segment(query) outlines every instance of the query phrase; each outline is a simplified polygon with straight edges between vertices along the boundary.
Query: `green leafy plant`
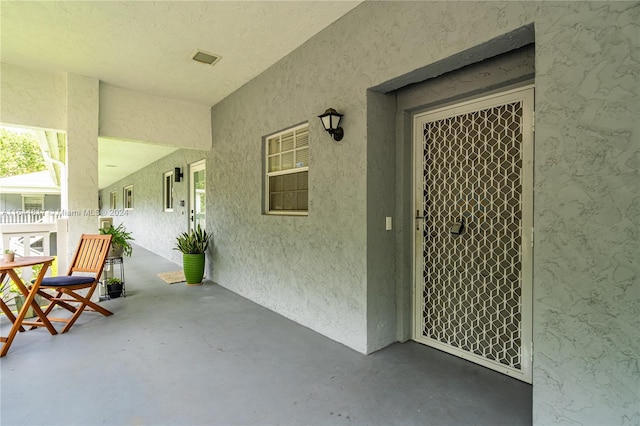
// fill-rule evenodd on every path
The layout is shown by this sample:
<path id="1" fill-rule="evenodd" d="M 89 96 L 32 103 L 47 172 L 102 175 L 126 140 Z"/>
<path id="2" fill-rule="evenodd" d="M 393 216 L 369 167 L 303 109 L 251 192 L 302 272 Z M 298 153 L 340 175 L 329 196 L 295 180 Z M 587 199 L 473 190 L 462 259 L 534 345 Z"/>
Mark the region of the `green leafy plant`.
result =
<path id="1" fill-rule="evenodd" d="M 54 258 L 49 269 L 50 273 L 50 276 L 54 276 L 52 277 L 58 276 L 58 269 L 57 256 L 53 256 Z M 37 277 L 41 270 L 43 266 L 42 264 L 38 264 L 31 267 L 32 271 L 32 277 Z"/>
<path id="2" fill-rule="evenodd" d="M 119 278 L 111 277 L 113 278 L 109 278 L 105 281 L 108 286 L 122 284 L 122 280 Z"/>
<path id="3" fill-rule="evenodd" d="M 111 244 L 113 249 L 118 251 L 121 246 L 122 247 L 124 256 L 131 256 L 132 252 L 132 247 L 129 241 L 135 240 L 131 235 L 131 233 L 126 230 L 125 226 L 121 223 L 116 227 L 111 226 L 108 228 L 100 228 L 100 234 L 105 235 L 112 235 L 112 239 Z"/>
<path id="4" fill-rule="evenodd" d="M 196 229 L 183 233 L 178 237 L 176 239 L 176 246 L 173 250 L 177 250 L 185 254 L 196 254 L 205 253 L 210 243 L 210 235 L 198 225 Z"/>
<path id="5" fill-rule="evenodd" d="M 5 249 L 3 254 L 2 256 L 2 260 L 6 262 L 13 262 L 15 258 L 15 254 L 12 250 L 6 249 Z"/>

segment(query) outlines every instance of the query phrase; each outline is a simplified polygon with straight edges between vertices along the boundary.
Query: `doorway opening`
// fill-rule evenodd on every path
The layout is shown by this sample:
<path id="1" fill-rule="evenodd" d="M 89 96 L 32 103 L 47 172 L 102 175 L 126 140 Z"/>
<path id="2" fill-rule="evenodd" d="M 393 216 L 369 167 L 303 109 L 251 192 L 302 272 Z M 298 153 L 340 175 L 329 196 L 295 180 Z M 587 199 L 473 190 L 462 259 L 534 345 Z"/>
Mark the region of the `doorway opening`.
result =
<path id="1" fill-rule="evenodd" d="M 533 193 L 533 117 L 534 95 L 532 85 L 416 114 L 413 118 L 414 172 L 415 285 L 413 294 L 414 312 L 413 339 L 420 342 L 530 383 L 532 379 L 532 271 Z"/>

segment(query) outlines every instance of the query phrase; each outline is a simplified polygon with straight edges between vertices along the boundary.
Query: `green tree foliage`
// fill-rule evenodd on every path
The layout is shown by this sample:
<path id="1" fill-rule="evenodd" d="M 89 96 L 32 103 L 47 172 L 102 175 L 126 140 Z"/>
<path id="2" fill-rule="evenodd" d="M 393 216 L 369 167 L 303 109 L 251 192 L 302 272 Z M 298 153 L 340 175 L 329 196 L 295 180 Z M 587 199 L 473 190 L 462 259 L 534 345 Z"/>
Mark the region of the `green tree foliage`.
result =
<path id="1" fill-rule="evenodd" d="M 46 170 L 44 159 L 38 143 L 34 136 L 29 133 L 17 133 L 0 127 L 0 177 L 7 177 Z"/>

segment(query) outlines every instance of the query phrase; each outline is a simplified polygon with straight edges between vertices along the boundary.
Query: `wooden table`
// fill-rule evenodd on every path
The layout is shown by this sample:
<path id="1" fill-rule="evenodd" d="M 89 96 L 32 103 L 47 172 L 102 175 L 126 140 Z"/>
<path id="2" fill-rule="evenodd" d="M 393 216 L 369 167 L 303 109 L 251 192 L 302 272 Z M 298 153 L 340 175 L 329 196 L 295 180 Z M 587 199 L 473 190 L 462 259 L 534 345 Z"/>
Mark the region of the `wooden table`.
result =
<path id="1" fill-rule="evenodd" d="M 7 337 L 0 336 L 0 341 L 3 345 L 0 351 L 0 358 L 6 355 L 13 340 L 18 332 L 25 331 L 22 325 L 30 306 L 43 323 L 36 326 L 45 326 L 53 336 L 58 333 L 35 301 L 35 296 L 46 273 L 54 258 L 50 256 L 27 256 L 25 257 L 16 257 L 13 262 L 5 262 L 0 259 L 0 283 L 4 282 L 7 275 L 16 285 L 20 291 L 26 298 L 25 302 L 19 312 L 16 318 L 0 296 L 0 309 L 3 311 L 13 324 Z M 21 280 L 17 274 L 17 269 L 24 267 L 28 267 L 41 264 L 42 268 L 30 288 Z"/>

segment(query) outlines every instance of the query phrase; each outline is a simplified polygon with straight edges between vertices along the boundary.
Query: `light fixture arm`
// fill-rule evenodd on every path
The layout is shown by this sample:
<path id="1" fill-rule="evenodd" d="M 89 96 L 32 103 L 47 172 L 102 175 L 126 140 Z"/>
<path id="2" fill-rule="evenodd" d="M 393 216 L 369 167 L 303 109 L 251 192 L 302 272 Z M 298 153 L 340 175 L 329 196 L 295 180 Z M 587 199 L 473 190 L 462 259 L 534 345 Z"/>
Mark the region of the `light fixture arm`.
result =
<path id="1" fill-rule="evenodd" d="M 344 135 L 344 131 L 342 127 L 337 127 L 336 129 L 329 131 L 335 141 L 340 141 L 342 140 Z"/>

